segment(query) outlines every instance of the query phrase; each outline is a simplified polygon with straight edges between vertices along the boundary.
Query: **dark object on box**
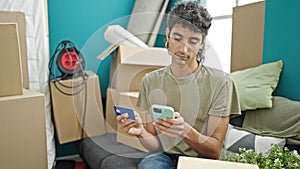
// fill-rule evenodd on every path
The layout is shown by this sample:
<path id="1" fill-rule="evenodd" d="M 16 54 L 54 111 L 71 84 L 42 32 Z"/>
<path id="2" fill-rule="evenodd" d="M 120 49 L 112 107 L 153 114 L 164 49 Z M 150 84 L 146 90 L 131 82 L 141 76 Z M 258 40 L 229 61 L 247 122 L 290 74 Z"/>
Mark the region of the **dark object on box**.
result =
<path id="1" fill-rule="evenodd" d="M 85 65 L 85 61 L 81 53 L 71 41 L 65 40 L 58 44 L 53 54 L 50 59 L 49 64 L 49 68 L 50 76 L 54 76 L 53 77 L 49 77 L 49 79 L 55 79 L 59 77 L 60 79 L 64 79 L 75 76 L 81 75 L 84 73 Z M 60 77 L 56 75 L 56 66 L 61 73 Z"/>
<path id="2" fill-rule="evenodd" d="M 76 162 L 72 160 L 57 160 L 55 165 L 54 169 L 74 169 Z"/>

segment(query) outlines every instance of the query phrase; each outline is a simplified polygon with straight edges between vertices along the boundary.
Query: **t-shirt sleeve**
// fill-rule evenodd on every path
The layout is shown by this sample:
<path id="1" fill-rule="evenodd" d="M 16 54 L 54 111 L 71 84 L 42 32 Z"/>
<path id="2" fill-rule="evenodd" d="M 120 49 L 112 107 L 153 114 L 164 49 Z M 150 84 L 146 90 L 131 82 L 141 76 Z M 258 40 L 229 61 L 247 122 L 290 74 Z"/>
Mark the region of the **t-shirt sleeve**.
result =
<path id="1" fill-rule="evenodd" d="M 216 86 L 215 90 L 211 107 L 209 111 L 209 115 L 222 116 L 237 115 L 241 115 L 239 103 L 237 90 L 233 80 L 232 79 L 229 75 L 227 75 L 225 80 L 220 84 Z"/>

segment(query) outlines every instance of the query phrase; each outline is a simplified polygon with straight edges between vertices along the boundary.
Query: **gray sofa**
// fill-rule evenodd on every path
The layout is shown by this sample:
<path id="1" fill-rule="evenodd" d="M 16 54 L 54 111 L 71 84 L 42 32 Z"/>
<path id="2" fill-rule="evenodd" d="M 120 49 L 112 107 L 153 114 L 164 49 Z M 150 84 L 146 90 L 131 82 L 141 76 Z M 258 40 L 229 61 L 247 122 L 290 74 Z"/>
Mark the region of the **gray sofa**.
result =
<path id="1" fill-rule="evenodd" d="M 273 100 L 274 104 L 272 108 L 260 109 L 242 112 L 242 116 L 235 117 L 230 119 L 230 124 L 243 131 L 251 131 L 251 135 L 263 135 L 267 133 L 270 136 L 274 135 L 281 136 L 287 140 L 285 146 L 292 150 L 297 150 L 300 155 L 300 102 L 288 100 L 287 98 L 279 97 L 274 97 Z M 91 169 L 135 169 L 138 164 L 147 153 L 141 151 L 117 142 L 115 133 L 108 133 L 103 135 L 84 139 L 76 143 L 77 148 L 79 153 L 82 158 Z M 238 146 L 247 148 L 255 139 L 250 140 L 246 140 L 244 144 L 243 142 Z M 277 120 L 282 121 L 275 124 L 282 124 L 280 125 L 276 125 L 271 122 Z M 237 147 L 234 151 L 238 151 Z M 255 123 L 251 122 L 253 119 Z M 255 149 L 254 145 L 253 147 L 249 147 Z M 249 137 L 250 139 L 255 137 Z"/>
<path id="2" fill-rule="evenodd" d="M 80 155 L 84 161 L 85 161 L 89 168 L 94 169 L 135 169 L 138 164 L 142 158 L 146 155 L 146 153 L 128 146 L 117 142 L 115 133 L 106 133 L 106 134 L 89 138 L 86 138 L 76 143 L 77 148 Z"/>

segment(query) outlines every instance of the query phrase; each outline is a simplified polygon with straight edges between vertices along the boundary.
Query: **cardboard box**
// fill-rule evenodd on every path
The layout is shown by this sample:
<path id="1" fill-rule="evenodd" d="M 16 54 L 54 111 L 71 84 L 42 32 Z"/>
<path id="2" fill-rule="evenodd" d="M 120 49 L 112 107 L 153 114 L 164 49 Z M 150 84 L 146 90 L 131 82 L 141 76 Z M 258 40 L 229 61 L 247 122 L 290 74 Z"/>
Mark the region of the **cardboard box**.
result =
<path id="1" fill-rule="evenodd" d="M 116 118 L 113 106 L 116 105 L 118 105 L 132 108 L 137 111 L 139 111 L 139 109 L 136 105 L 136 102 L 139 92 L 121 92 L 116 89 L 111 88 L 107 88 L 106 107 L 106 112 L 105 110 L 106 116 L 107 128 L 109 131 L 110 132 L 116 132 L 117 130 L 117 125 Z"/>
<path id="2" fill-rule="evenodd" d="M 124 107 L 129 107 L 134 110 L 137 111 L 141 111 L 139 107 L 136 106 L 137 99 L 139 95 L 139 92 L 119 92 L 119 96 L 118 101 L 119 105 L 126 106 Z"/>
<path id="3" fill-rule="evenodd" d="M 119 103 L 117 104 L 126 107 L 128 107 L 140 113 L 141 119 L 142 117 L 143 122 L 145 122 L 145 116 L 136 105 L 137 100 L 139 92 L 120 92 L 119 95 L 118 101 Z M 148 152 L 148 150 L 144 148 L 142 144 L 140 142 L 137 137 L 129 135 L 123 132 L 123 131 L 119 125 L 118 124 L 117 137 L 117 142 L 119 142 L 127 145 L 145 152 Z"/>
<path id="4" fill-rule="evenodd" d="M 107 122 L 110 127 L 109 133 L 110 132 L 116 132 L 117 130 L 117 142 L 119 142 L 143 151 L 148 152 L 148 150 L 144 148 L 140 142 L 139 141 L 137 137 L 128 135 L 129 134 L 124 133 L 118 124 L 117 125 L 116 116 L 113 107 L 113 105 L 117 105 L 126 107 L 131 108 L 136 111 L 140 113 L 142 119 L 145 119 L 145 116 L 136 105 L 137 98 L 139 93 L 137 92 L 121 92 L 115 89 L 110 88 L 109 87 L 107 91 L 107 95 L 106 114 L 106 118 Z"/>
<path id="5" fill-rule="evenodd" d="M 107 87 L 106 104 L 105 116 L 106 118 L 106 126 L 107 132 L 114 133 L 116 133 L 117 129 L 117 124 L 116 117 L 113 106 L 116 105 L 118 105 L 118 91 L 116 89 L 108 88 Z"/>
<path id="6" fill-rule="evenodd" d="M 27 54 L 26 37 L 26 29 L 25 14 L 21 12 L 16 12 L 0 11 L 0 23 L 16 23 L 18 32 L 20 53 L 21 60 L 22 80 L 23 84 L 23 88 L 28 89 L 29 89 L 29 85 L 28 68 Z M 3 53 L 3 50 L 1 50 L 4 58 L 8 56 Z M 16 66 L 15 64 L 14 68 Z"/>
<path id="7" fill-rule="evenodd" d="M 116 89 L 120 91 L 139 91 L 141 83 L 141 80 L 144 75 L 149 72 L 165 66 L 171 63 L 171 58 L 166 49 L 164 48 L 158 48 L 154 47 L 148 48 L 141 47 L 123 46 L 119 46 L 114 54 L 113 54 L 111 62 L 110 79 L 110 87 Z M 109 52 L 104 54 L 98 57 L 102 59 L 106 58 L 110 53 Z"/>
<path id="8" fill-rule="evenodd" d="M 178 162 L 177 169 L 199 169 L 199 167 L 202 169 L 221 169 L 219 168 L 226 169 L 258 169 L 260 168 L 256 165 L 241 163 L 224 161 L 209 159 L 200 158 L 188 157 L 180 156 Z"/>
<path id="9" fill-rule="evenodd" d="M 0 130 L 1 138 L 0 150 L 1 148 L 0 159 L 1 168 L 10 169 L 19 169 L 23 168 L 38 169 L 45 169 L 48 167 L 47 156 L 46 131 L 45 112 L 45 99 L 43 94 L 31 91 L 24 89 L 23 95 L 0 97 L 0 122 L 1 126 Z"/>
<path id="10" fill-rule="evenodd" d="M 262 2 L 258 2 L 246 5 L 234 7 L 233 9 L 232 22 L 232 42 L 231 63 L 231 72 L 243 69 L 260 65 L 262 62 L 263 47 L 264 29 L 265 2 L 263 0 Z"/>
<path id="11" fill-rule="evenodd" d="M 106 116 L 107 128 L 108 132 L 113 132 L 117 131 L 117 141 L 138 149 L 143 151 L 147 151 L 141 144 L 137 138 L 133 136 L 129 136 L 121 131 L 117 124 L 116 119 L 115 113 L 113 109 L 113 105 L 118 105 L 132 108 L 138 111 L 138 109 L 135 105 L 137 97 L 138 92 L 140 89 L 142 79 L 145 74 L 152 71 L 163 67 L 171 63 L 171 58 L 166 49 L 164 48 L 157 48 L 153 47 L 149 48 L 139 47 L 123 46 L 119 46 L 110 48 L 103 52 L 98 58 L 100 59 L 104 59 L 114 51 L 116 52 L 112 54 L 110 81 L 110 86 L 107 90 L 106 105 Z"/>
<path id="12" fill-rule="evenodd" d="M 87 72 L 88 78 L 85 82 L 82 77 L 78 77 L 73 79 L 62 80 L 56 83 L 52 81 L 50 83 L 51 94 L 52 100 L 52 106 L 54 121 L 56 132 L 57 137 L 60 144 L 66 143 L 82 139 L 82 137 L 87 137 L 99 135 L 104 134 L 106 131 L 104 123 L 102 102 L 101 97 L 99 82 L 98 76 L 92 72 Z M 63 85 L 67 86 L 69 87 L 64 87 Z"/>
<path id="13" fill-rule="evenodd" d="M 1 85 L 0 92 L 0 96 L 4 96 L 21 95 L 22 93 L 22 81 L 21 66 L 21 62 L 19 46 L 19 41 L 17 24 L 15 23 L 7 23 L 3 24 L 0 24 L 0 49 L 1 53 L 0 72 Z"/>

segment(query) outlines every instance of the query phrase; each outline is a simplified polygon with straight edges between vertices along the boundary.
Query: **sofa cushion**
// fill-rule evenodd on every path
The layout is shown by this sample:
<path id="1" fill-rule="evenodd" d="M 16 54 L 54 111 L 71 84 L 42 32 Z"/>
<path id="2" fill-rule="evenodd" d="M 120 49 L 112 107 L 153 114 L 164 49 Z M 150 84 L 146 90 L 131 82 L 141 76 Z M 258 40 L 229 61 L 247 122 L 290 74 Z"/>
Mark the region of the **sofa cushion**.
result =
<path id="1" fill-rule="evenodd" d="M 137 167 L 137 166 L 142 159 L 143 158 L 136 158 L 123 156 L 117 155 L 111 155 L 103 160 L 101 168 L 104 169 L 136 169 Z"/>
<path id="2" fill-rule="evenodd" d="M 259 108 L 272 108 L 272 94 L 278 83 L 283 64 L 281 60 L 280 61 L 269 63 L 263 64 L 256 67 L 253 67 L 242 70 L 236 71 L 231 73 L 232 78 L 235 82 L 237 88 L 241 109 L 243 111 L 247 110 L 251 110 Z"/>
<path id="3" fill-rule="evenodd" d="M 120 165 L 125 168 L 133 166 L 136 166 L 139 161 L 146 155 L 146 153 L 128 146 L 117 142 L 115 133 L 108 133 L 103 135 L 86 138 L 76 143 L 77 148 L 80 155 L 85 162 L 93 169 L 109 169 L 109 162 L 111 165 L 111 167 Z M 118 159 L 118 162 L 113 160 Z M 105 167 L 102 166 L 105 165 Z"/>
<path id="4" fill-rule="evenodd" d="M 225 146 L 226 150 L 230 152 L 238 153 L 240 148 L 250 149 L 255 150 L 259 152 L 265 153 L 269 153 L 272 147 L 272 144 L 277 144 L 281 147 L 285 146 L 286 141 L 284 138 L 280 138 L 264 136 L 254 134 L 246 131 L 240 130 L 229 124 L 226 137 Z"/>
<path id="5" fill-rule="evenodd" d="M 298 101 L 291 100 L 287 98 L 279 96 L 274 96 L 272 100 L 273 100 L 273 104 L 272 108 L 268 108 L 253 110 L 249 110 L 245 112 L 245 118 L 243 124 L 242 129 L 259 135 L 277 137 L 286 138 L 288 144 L 300 145 L 300 102 Z"/>

